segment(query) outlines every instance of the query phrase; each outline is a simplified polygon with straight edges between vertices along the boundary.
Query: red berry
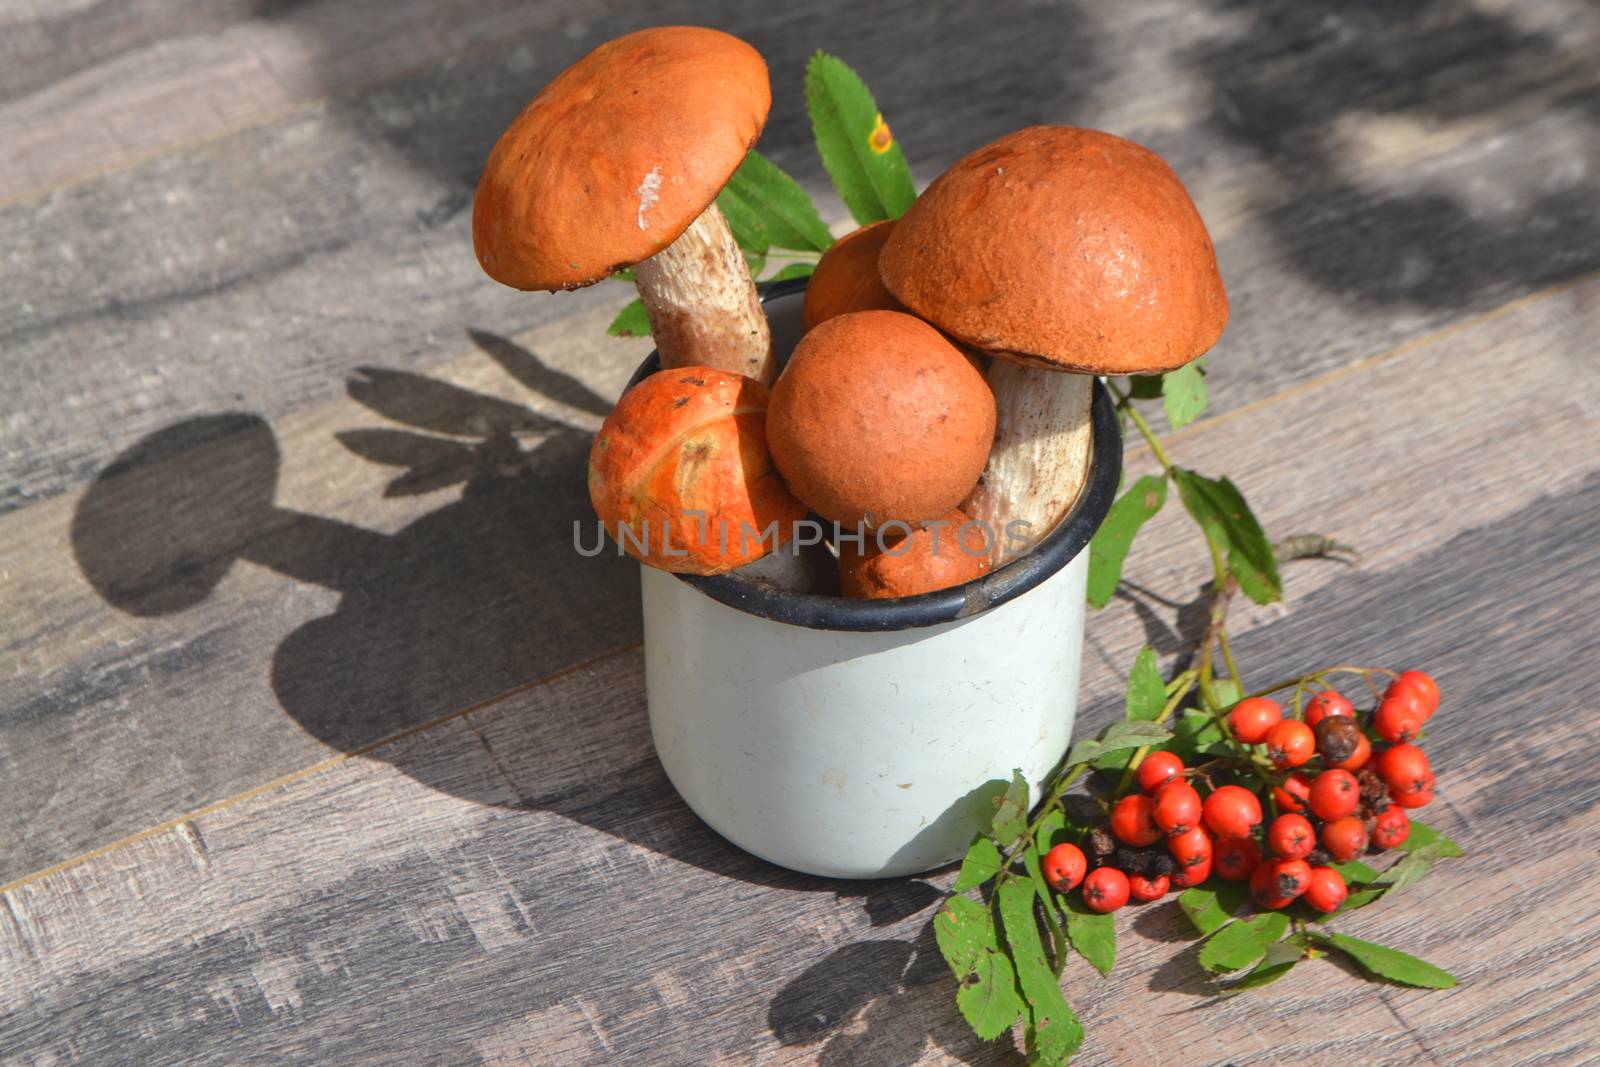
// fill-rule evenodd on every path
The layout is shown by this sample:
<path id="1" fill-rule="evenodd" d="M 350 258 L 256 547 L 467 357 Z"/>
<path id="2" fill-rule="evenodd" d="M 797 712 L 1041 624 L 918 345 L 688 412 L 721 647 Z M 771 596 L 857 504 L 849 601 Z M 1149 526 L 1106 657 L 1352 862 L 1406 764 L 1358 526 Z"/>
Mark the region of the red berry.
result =
<path id="1" fill-rule="evenodd" d="M 1408 838 L 1410 831 L 1410 821 L 1404 810 L 1398 807 L 1389 807 L 1377 815 L 1371 835 L 1371 843 L 1379 849 L 1387 849 L 1399 846 Z"/>
<path id="2" fill-rule="evenodd" d="M 1309 801 L 1313 814 L 1324 821 L 1333 821 L 1352 814 L 1360 803 L 1360 786 L 1355 776 L 1346 770 L 1331 769 L 1322 772 L 1312 782 Z"/>
<path id="3" fill-rule="evenodd" d="M 1348 759 L 1330 764 L 1331 767 L 1352 772 L 1357 771 L 1366 766 L 1372 755 L 1372 745 L 1364 733 L 1358 737 L 1356 750 Z"/>
<path id="4" fill-rule="evenodd" d="M 1373 717 L 1373 729 L 1383 739 L 1390 742 L 1407 742 L 1419 735 L 1426 717 L 1420 699 L 1412 690 L 1404 689 L 1398 692 L 1386 695 L 1380 703 Z"/>
<path id="5" fill-rule="evenodd" d="M 1296 772 L 1289 775 L 1282 784 L 1274 788 L 1273 796 L 1278 811 L 1302 814 L 1309 812 L 1309 800 L 1311 779 L 1302 773 Z"/>
<path id="6" fill-rule="evenodd" d="M 1350 701 L 1337 691 L 1330 689 L 1318 693 L 1305 705 L 1304 722 L 1314 729 L 1325 716 L 1352 717 L 1356 714 Z"/>
<path id="7" fill-rule="evenodd" d="M 1075 888 L 1084 878 L 1087 864 L 1085 855 L 1078 846 L 1070 843 L 1063 843 L 1052 847 L 1043 859 L 1041 866 L 1043 875 L 1052 888 L 1063 893 Z"/>
<path id="8" fill-rule="evenodd" d="M 1275 859 L 1264 862 L 1256 870 L 1251 877 L 1251 893 L 1258 906 L 1274 910 L 1284 908 L 1305 891 L 1310 881 L 1311 869 L 1304 860 Z"/>
<path id="9" fill-rule="evenodd" d="M 1437 710 L 1440 700 L 1440 692 L 1434 679 L 1424 671 L 1408 670 L 1397 676 L 1387 689 L 1385 696 L 1405 690 L 1409 691 L 1417 697 L 1425 721 Z"/>
<path id="10" fill-rule="evenodd" d="M 1270 824 L 1267 833 L 1267 844 L 1277 856 L 1286 859 L 1305 859 L 1316 847 L 1316 833 L 1310 821 L 1302 815 L 1290 813 L 1280 815 Z"/>
<path id="11" fill-rule="evenodd" d="M 1184 889 L 1199 885 L 1206 881 L 1212 873 L 1213 859 L 1208 856 L 1204 861 L 1189 867 L 1182 867 L 1171 876 L 1171 883 L 1174 888 Z"/>
<path id="12" fill-rule="evenodd" d="M 1412 744 L 1402 743 L 1387 749 L 1377 756 L 1376 770 L 1381 779 L 1393 789 L 1413 793 L 1431 787 L 1433 777 L 1428 759 L 1422 749 Z"/>
<path id="13" fill-rule="evenodd" d="M 1128 877 L 1121 871 L 1113 867 L 1100 867 L 1089 873 L 1083 882 L 1082 893 L 1086 905 L 1094 911 L 1104 913 L 1115 911 L 1127 903 L 1131 890 Z"/>
<path id="14" fill-rule="evenodd" d="M 1134 874 L 1128 876 L 1129 891 L 1132 898 L 1138 901 L 1147 902 L 1159 899 L 1169 891 L 1170 885 L 1170 878 L 1166 875 L 1161 875 L 1152 880 L 1140 875 Z"/>
<path id="15" fill-rule="evenodd" d="M 1167 843 L 1169 852 L 1177 861 L 1181 868 L 1191 868 L 1204 863 L 1209 864 L 1213 855 L 1213 842 L 1209 833 L 1202 826 L 1196 826 L 1185 833 L 1168 838 Z"/>
<path id="16" fill-rule="evenodd" d="M 1229 716 L 1229 725 L 1234 735 L 1239 741 L 1250 744 L 1260 743 L 1266 737 L 1269 730 L 1283 719 L 1281 708 L 1275 701 L 1266 698 L 1257 697 L 1244 700 L 1234 707 Z"/>
<path id="17" fill-rule="evenodd" d="M 1303 722 L 1296 720 L 1285 720 L 1272 728 L 1268 733 L 1266 739 L 1267 752 L 1274 765 L 1280 768 L 1298 767 L 1310 760 L 1315 753 L 1315 737 L 1312 729 Z"/>
<path id="18" fill-rule="evenodd" d="M 1349 862 L 1363 853 L 1368 846 L 1369 838 L 1364 821 L 1353 816 L 1326 823 L 1323 827 L 1321 837 L 1323 847 L 1336 862 Z"/>
<path id="19" fill-rule="evenodd" d="M 1404 808 L 1412 809 L 1424 807 L 1434 799 L 1434 792 L 1431 786 L 1424 791 L 1416 793 L 1397 794 L 1391 789 L 1391 797 L 1394 802 Z"/>
<path id="20" fill-rule="evenodd" d="M 1148 754 L 1140 764 L 1138 770 L 1138 781 L 1143 792 L 1154 794 L 1161 786 L 1182 775 L 1185 765 L 1177 755 L 1164 751 L 1156 751 Z"/>
<path id="21" fill-rule="evenodd" d="M 1245 788 L 1235 785 L 1224 785 L 1211 793 L 1205 800 L 1203 806 L 1203 819 L 1206 826 L 1219 837 L 1248 837 L 1262 819 L 1261 805 L 1256 796 Z"/>
<path id="22" fill-rule="evenodd" d="M 1162 838 L 1163 834 L 1154 821 L 1154 803 L 1151 797 L 1140 794 L 1131 794 L 1118 801 L 1111 811 L 1111 828 L 1114 835 L 1126 844 L 1141 847 L 1152 845 Z"/>
<path id="23" fill-rule="evenodd" d="M 1306 900 L 1313 908 L 1326 913 L 1336 911 L 1343 903 L 1348 895 L 1348 889 L 1342 876 L 1338 871 L 1328 867 L 1312 868 L 1310 879 L 1304 894 Z"/>
<path id="24" fill-rule="evenodd" d="M 1188 782 L 1174 781 L 1162 787 L 1154 796 L 1154 820 L 1159 828 L 1170 837 L 1186 833 L 1198 825 L 1202 815 L 1203 803 L 1199 794 Z"/>
<path id="25" fill-rule="evenodd" d="M 1230 881 L 1243 881 L 1249 878 L 1262 861 L 1260 846 L 1251 838 L 1223 838 L 1216 842 L 1214 848 L 1214 862 L 1217 873 L 1224 879 Z"/>

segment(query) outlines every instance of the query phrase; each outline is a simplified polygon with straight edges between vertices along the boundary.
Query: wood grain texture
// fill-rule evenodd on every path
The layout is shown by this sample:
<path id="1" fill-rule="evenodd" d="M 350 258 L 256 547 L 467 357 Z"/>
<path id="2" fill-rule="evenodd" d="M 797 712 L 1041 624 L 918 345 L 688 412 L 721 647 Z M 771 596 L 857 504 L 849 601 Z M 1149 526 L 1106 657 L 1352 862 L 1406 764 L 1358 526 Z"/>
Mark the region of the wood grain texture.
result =
<path id="1" fill-rule="evenodd" d="M 713 836 L 675 797 L 650 754 L 638 653 L 629 651 L 0 893 L 0 1056 L 137 1062 L 532 1062 L 916 1064 L 1017 1062 L 1001 1045 L 977 1046 L 951 1009 L 950 980 L 931 942 L 935 880 L 853 884 L 794 876 L 753 860 Z M 1444 994 L 1367 986 L 1323 963 L 1301 969 L 1266 994 L 1212 1003 L 1171 904 L 1125 913 L 1118 973 L 1104 982 L 1075 960 L 1066 984 L 1091 1033 L 1081 1064 L 1177 1059 L 1210 1063 L 1322 1062 L 1359 1053 L 1373 1062 L 1581 1063 L 1600 1055 L 1590 1017 L 1600 908 L 1564 888 L 1600 877 L 1593 852 L 1567 847 L 1596 831 L 1600 785 L 1572 775 L 1565 757 L 1600 725 L 1577 665 L 1600 654 L 1600 635 L 1581 619 L 1600 560 L 1600 429 L 1593 386 L 1579 384 L 1600 310 L 1599 279 L 1519 304 L 1461 331 L 1175 435 L 1177 461 L 1236 474 L 1275 534 L 1310 527 L 1334 532 L 1364 548 L 1362 568 L 1306 563 L 1291 571 L 1286 605 L 1242 616 L 1238 647 L 1253 674 L 1278 676 L 1333 658 L 1427 665 L 1447 694 L 1429 745 L 1442 785 L 1429 819 L 1469 848 L 1425 885 L 1345 922 L 1348 932 L 1401 944 L 1458 973 L 1462 987 Z M 1193 629 L 1195 615 L 1144 599 L 1097 614 L 1085 677 L 1084 730 L 1119 713 L 1119 682 L 1138 643 Z M 1192 533 L 1165 513 L 1142 534 L 1128 577 L 1160 591 L 1196 589 L 1206 566 Z M 1342 428 L 1328 446 L 1307 452 L 1288 445 L 1311 421 Z M 1519 367 L 1516 391 L 1495 370 L 1508 358 Z M 1410 403 L 1429 413 L 1399 425 L 1392 413 Z M 1523 893 L 1504 874 L 1516 866 L 1535 889 Z"/>
<path id="2" fill-rule="evenodd" d="M 40 867 L 639 638 L 630 573 L 577 571 L 565 555 L 571 520 L 586 517 L 580 479 L 586 436 L 647 345 L 603 339 L 600 328 L 629 294 L 616 285 L 561 297 L 527 297 L 488 283 L 471 263 L 465 209 L 486 147 L 538 84 L 601 37 L 653 19 L 715 21 L 745 35 L 771 58 L 777 101 L 763 146 L 815 190 L 821 187 L 797 91 L 805 57 L 820 44 L 861 68 L 924 179 L 975 145 L 1028 121 L 1094 122 L 1150 143 L 1175 161 L 1216 232 L 1236 315 L 1211 364 L 1219 408 L 1240 406 L 1549 282 L 1600 266 L 1593 201 L 1594 11 L 1551 0 L 1492 8 L 1429 4 L 1373 15 L 1299 4 L 1267 11 L 1157 4 L 1113 21 L 1086 6 L 781 5 L 712 13 L 688 3 L 568 20 L 505 24 L 483 48 L 422 69 L 383 66 L 381 47 L 360 53 L 374 83 L 259 126 L 0 208 L 0 382 L 0 504 L 6 523 L 0 622 L 0 793 L 17 814 L 0 839 L 0 878 Z M 154 500 L 171 511 L 236 476 L 277 508 L 195 531 L 205 565 L 144 602 L 85 581 L 153 544 L 123 540 L 120 521 L 84 522 L 79 493 L 109 467 L 156 460 L 177 477 Z M 216 35 L 179 31 L 191 8 L 150 0 L 129 6 L 13 5 L 16 22 L 82 16 L 51 58 L 32 48 L 7 91 L 32 99 L 53 61 L 65 81 L 120 62 L 145 72 L 156 48 L 187 49 Z M 224 37 L 303 31 L 306 40 L 347 41 L 366 7 L 304 3 L 241 24 L 235 4 L 209 22 Z M 410 2 L 370 21 L 376 41 L 428 17 Z M 258 443 L 269 426 L 278 462 L 212 444 L 234 432 Z M 191 65 L 183 92 L 204 97 L 220 76 Z M 201 591 L 221 574 L 216 591 L 181 611 L 162 607 Z"/>

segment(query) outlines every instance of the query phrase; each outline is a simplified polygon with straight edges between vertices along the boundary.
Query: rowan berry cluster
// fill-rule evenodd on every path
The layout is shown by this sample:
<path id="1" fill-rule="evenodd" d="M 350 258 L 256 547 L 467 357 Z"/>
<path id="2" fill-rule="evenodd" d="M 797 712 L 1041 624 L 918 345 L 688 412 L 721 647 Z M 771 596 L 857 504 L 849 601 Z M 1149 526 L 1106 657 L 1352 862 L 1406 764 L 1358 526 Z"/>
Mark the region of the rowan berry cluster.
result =
<path id="1" fill-rule="evenodd" d="M 1337 911 L 1349 894 L 1337 865 L 1403 844 L 1411 829 L 1408 811 L 1433 800 L 1435 779 L 1425 754 L 1414 742 L 1440 702 L 1435 680 L 1422 671 L 1406 671 L 1395 677 L 1374 709 L 1361 715 L 1338 690 L 1316 692 L 1298 717 L 1286 717 L 1278 702 L 1264 697 L 1247 698 L 1234 706 L 1225 719 L 1240 758 L 1215 760 L 1190 770 L 1172 751 L 1152 751 L 1136 766 L 1136 788 L 1110 805 L 1108 826 L 1090 832 L 1081 844 L 1057 843 L 1043 858 L 1042 875 L 1060 893 L 1081 887 L 1083 902 L 1094 911 L 1111 912 L 1130 901 L 1155 901 L 1172 890 L 1200 885 L 1214 874 L 1226 881 L 1249 882 L 1252 898 L 1261 909 L 1283 909 L 1299 898 L 1320 912 Z M 1227 776 L 1250 782 L 1214 784 L 1214 778 Z"/>

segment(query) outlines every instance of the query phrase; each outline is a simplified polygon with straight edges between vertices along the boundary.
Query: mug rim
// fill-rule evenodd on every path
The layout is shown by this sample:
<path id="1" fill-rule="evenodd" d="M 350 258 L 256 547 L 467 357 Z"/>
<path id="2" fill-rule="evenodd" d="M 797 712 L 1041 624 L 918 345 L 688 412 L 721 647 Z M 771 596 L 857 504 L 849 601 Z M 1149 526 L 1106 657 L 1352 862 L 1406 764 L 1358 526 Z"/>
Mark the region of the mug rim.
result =
<path id="1" fill-rule="evenodd" d="M 862 632 L 885 632 L 932 626 L 976 616 L 1021 596 L 1064 568 L 1087 546 L 1111 507 L 1121 477 L 1122 439 L 1112 399 L 1102 380 L 1095 378 L 1091 408 L 1091 456 L 1089 478 L 1069 511 L 1033 550 L 982 577 L 960 585 L 910 597 L 882 599 L 852 598 L 777 590 L 732 571 L 717 575 L 672 574 L 678 579 L 730 608 L 766 619 L 810 629 Z M 762 302 L 804 292 L 808 277 L 772 282 L 760 288 Z M 653 350 L 628 382 L 625 392 L 659 369 L 659 353 Z"/>

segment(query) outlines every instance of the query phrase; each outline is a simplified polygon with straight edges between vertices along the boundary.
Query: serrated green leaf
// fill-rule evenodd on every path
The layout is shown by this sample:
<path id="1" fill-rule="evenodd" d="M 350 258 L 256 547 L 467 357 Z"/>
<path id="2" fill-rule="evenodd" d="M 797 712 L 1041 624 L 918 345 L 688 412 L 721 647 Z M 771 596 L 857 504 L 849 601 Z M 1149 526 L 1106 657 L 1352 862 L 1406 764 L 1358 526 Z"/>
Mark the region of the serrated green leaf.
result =
<path id="1" fill-rule="evenodd" d="M 1286 942 L 1279 942 L 1267 946 L 1263 957 L 1250 972 L 1240 979 L 1227 985 L 1224 991 L 1229 994 L 1245 991 L 1267 985 L 1284 976 L 1304 955 L 1304 951 L 1296 945 Z"/>
<path id="2" fill-rule="evenodd" d="M 1035 833 L 1035 846 L 1042 856 L 1058 843 L 1057 836 L 1065 830 L 1067 820 L 1064 811 L 1059 808 L 1054 808 L 1040 817 Z"/>
<path id="3" fill-rule="evenodd" d="M 736 241 L 748 259 L 751 254 L 764 256 L 771 246 L 761 215 L 757 208 L 745 198 L 731 191 L 731 186 L 725 186 L 715 201 L 728 222 Z"/>
<path id="4" fill-rule="evenodd" d="M 1358 860 L 1352 860 L 1342 863 L 1330 863 L 1329 866 L 1340 874 L 1348 886 L 1366 885 L 1378 880 L 1379 872 L 1374 868 Z"/>
<path id="5" fill-rule="evenodd" d="M 1370 974 L 1403 984 L 1422 988 L 1447 989 L 1456 986 L 1456 979 L 1447 972 L 1427 962 L 1397 950 L 1341 934 L 1320 934 L 1317 939 L 1320 943 L 1336 948 L 1348 955 Z"/>
<path id="6" fill-rule="evenodd" d="M 833 238 L 806 191 L 787 173 L 758 152 L 750 151 L 718 197 L 718 204 L 727 215 L 729 202 L 736 202 L 741 213 L 757 221 L 766 243 L 758 247 L 763 251 L 770 247 L 822 252 L 832 244 Z M 735 227 L 736 239 L 740 231 Z"/>
<path id="7" fill-rule="evenodd" d="M 1137 654 L 1129 675 L 1125 695 L 1125 719 L 1130 722 L 1153 722 L 1159 719 L 1166 701 L 1165 684 L 1158 667 L 1155 650 L 1146 644 Z"/>
<path id="8" fill-rule="evenodd" d="M 805 79 L 805 91 L 813 133 L 821 160 L 842 200 L 860 225 L 901 216 L 916 198 L 914 182 L 900 146 L 893 140 L 872 95 L 858 76 L 841 59 L 818 51 L 808 63 Z"/>
<path id="9" fill-rule="evenodd" d="M 1169 424 L 1174 430 L 1179 429 L 1191 422 L 1205 411 L 1208 403 L 1208 392 L 1204 377 L 1197 363 L 1193 363 L 1162 375 L 1161 386 L 1163 401 Z"/>
<path id="10" fill-rule="evenodd" d="M 1175 721 L 1173 727 L 1174 738 L 1171 747 L 1187 763 L 1210 746 L 1222 746 L 1227 741 L 1212 715 L 1186 709 Z"/>
<path id="11" fill-rule="evenodd" d="M 1171 737 L 1170 731 L 1154 723 L 1142 722 L 1128 722 L 1124 720 L 1112 724 L 1098 739 L 1084 739 L 1073 744 L 1068 754 L 1067 765 L 1091 763 L 1107 753 L 1125 749 L 1134 749 L 1148 745 L 1160 745 Z"/>
<path id="12" fill-rule="evenodd" d="M 1356 890 L 1350 893 L 1338 909 L 1330 915 L 1320 915 L 1314 916 L 1315 921 L 1324 922 L 1334 915 L 1342 914 L 1365 906 L 1384 896 L 1386 888 L 1376 888 Z"/>
<path id="13" fill-rule="evenodd" d="M 1159 398 L 1162 394 L 1162 375 L 1133 375 L 1128 378 L 1129 386 L 1128 395 L 1134 399 L 1151 400 Z"/>
<path id="14" fill-rule="evenodd" d="M 1395 847 L 1407 851 L 1415 851 L 1436 841 L 1440 843 L 1438 854 L 1439 858 L 1463 856 L 1465 852 L 1452 840 L 1426 824 L 1414 820 L 1410 821 L 1410 831 L 1405 841 Z"/>
<path id="15" fill-rule="evenodd" d="M 1062 994 L 1058 980 L 1048 962 L 1033 909 L 1035 894 L 1032 884 L 1018 879 L 1002 881 L 997 890 L 1001 920 L 1027 1010 L 1028 1055 L 1043 1063 L 1064 1063 L 1083 1042 L 1083 1028 Z"/>
<path id="16" fill-rule="evenodd" d="M 1225 556 L 1229 573 L 1238 581 L 1240 589 L 1252 600 L 1262 605 L 1282 599 L 1282 586 L 1271 545 L 1237 487 L 1226 477 L 1214 481 L 1188 469 L 1177 468 L 1174 475 L 1184 507 L 1202 528 L 1208 538 Z"/>
<path id="17" fill-rule="evenodd" d="M 1224 925 L 1208 937 L 1202 946 L 1198 961 L 1203 968 L 1214 973 L 1236 971 L 1250 965 L 1262 957 L 1269 945 L 1277 941 L 1289 930 L 1289 917 L 1281 912 L 1274 911 Z"/>
<path id="18" fill-rule="evenodd" d="M 1103 975 L 1111 973 L 1116 955 L 1116 938 L 1115 923 L 1113 915 L 1094 912 L 1075 896 L 1067 896 L 1063 900 L 1067 915 L 1067 935 L 1073 949 Z"/>
<path id="19" fill-rule="evenodd" d="M 1213 679 L 1211 684 L 1212 690 L 1216 697 L 1219 710 L 1224 710 L 1241 701 L 1244 695 L 1243 691 L 1237 680 L 1230 678 Z"/>
<path id="20" fill-rule="evenodd" d="M 992 823 L 993 838 L 1001 848 L 1007 848 L 1026 832 L 1029 806 L 1029 788 L 1019 769 L 1015 769 L 1009 785 L 999 801 Z"/>
<path id="21" fill-rule="evenodd" d="M 1235 915 L 1249 898 L 1248 889 L 1244 882 L 1218 882 L 1188 889 L 1178 896 L 1179 907 L 1201 935 L 1209 935 L 1233 921 Z"/>
<path id="22" fill-rule="evenodd" d="M 1422 880 L 1441 856 L 1447 839 L 1433 841 L 1409 852 L 1375 880 L 1375 885 L 1382 885 L 1392 895 Z"/>
<path id="23" fill-rule="evenodd" d="M 1164 476 L 1147 475 L 1140 478 L 1114 502 L 1101 525 L 1091 539 L 1087 594 L 1089 603 L 1096 608 L 1103 608 L 1115 593 L 1126 557 L 1138 532 L 1147 521 L 1160 511 L 1165 502 L 1167 483 Z"/>
<path id="24" fill-rule="evenodd" d="M 793 262 L 784 266 L 767 278 L 763 279 L 763 283 L 781 281 L 795 278 L 808 277 L 815 271 L 815 263 L 809 262 Z"/>
<path id="25" fill-rule="evenodd" d="M 650 325 L 648 315 L 641 300 L 635 299 L 621 309 L 607 329 L 607 334 L 613 336 L 644 337 L 650 336 Z"/>
<path id="26" fill-rule="evenodd" d="M 967 898 L 951 897 L 934 920 L 936 941 L 958 984 L 957 1005 L 979 1038 L 989 1041 L 1008 1031 L 1025 1007 L 1018 993 L 1015 971 L 1009 958 L 999 947 L 997 931 L 987 908 Z"/>
<path id="27" fill-rule="evenodd" d="M 979 834 L 974 839 L 964 859 L 956 881 L 951 888 L 952 893 L 961 893 L 972 889 L 990 880 L 1002 869 L 1003 863 L 998 849 L 989 837 Z"/>

